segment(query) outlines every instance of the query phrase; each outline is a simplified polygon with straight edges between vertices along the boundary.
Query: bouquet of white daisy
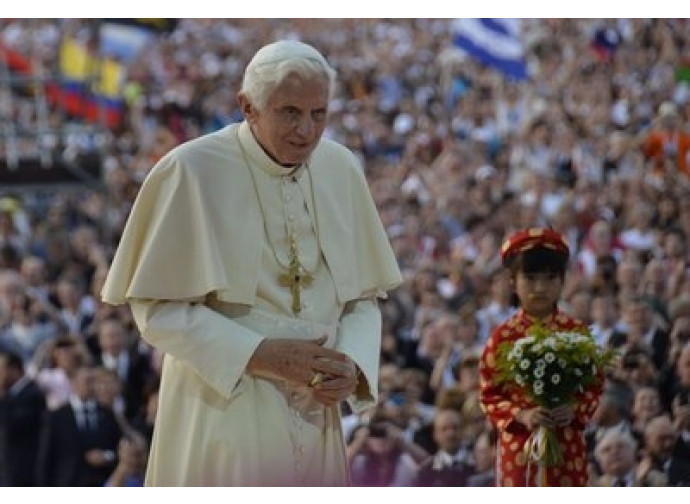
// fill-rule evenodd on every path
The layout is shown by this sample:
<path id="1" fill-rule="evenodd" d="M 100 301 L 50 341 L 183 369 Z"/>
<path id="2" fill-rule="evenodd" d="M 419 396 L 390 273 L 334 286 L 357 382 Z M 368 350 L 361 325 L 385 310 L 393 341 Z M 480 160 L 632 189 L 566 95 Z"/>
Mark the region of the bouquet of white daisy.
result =
<path id="1" fill-rule="evenodd" d="M 497 350 L 496 363 L 499 384 L 520 387 L 537 405 L 551 409 L 569 403 L 574 403 L 576 394 L 581 393 L 599 377 L 612 357 L 612 351 L 599 348 L 588 331 L 554 332 L 535 324 L 527 332 L 527 337 L 500 344 Z M 563 461 L 562 449 L 553 431 L 542 427 L 533 434 L 528 446 L 534 456 L 547 465 L 556 465 Z"/>

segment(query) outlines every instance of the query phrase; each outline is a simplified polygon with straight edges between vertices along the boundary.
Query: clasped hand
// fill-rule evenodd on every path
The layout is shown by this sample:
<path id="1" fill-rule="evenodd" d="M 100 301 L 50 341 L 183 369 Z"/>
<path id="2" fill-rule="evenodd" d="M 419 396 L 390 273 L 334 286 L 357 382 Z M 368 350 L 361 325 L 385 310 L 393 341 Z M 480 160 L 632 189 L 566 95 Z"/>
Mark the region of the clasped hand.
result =
<path id="1" fill-rule="evenodd" d="M 533 430 L 537 427 L 542 426 L 550 428 L 569 425 L 573 420 L 575 416 L 575 409 L 573 405 L 567 404 L 551 409 L 540 407 L 536 407 L 520 411 L 516 416 L 517 421 L 525 425 L 529 430 Z"/>
<path id="2" fill-rule="evenodd" d="M 324 347 L 326 336 L 312 340 L 290 339 L 266 339 L 259 344 L 247 366 L 247 373 L 257 377 L 283 380 L 299 385 L 309 386 L 317 372 L 324 376 L 323 381 L 313 386 L 314 398 L 325 406 L 333 406 L 347 398 L 355 389 L 357 382 L 357 369 L 353 361 L 346 354 Z"/>

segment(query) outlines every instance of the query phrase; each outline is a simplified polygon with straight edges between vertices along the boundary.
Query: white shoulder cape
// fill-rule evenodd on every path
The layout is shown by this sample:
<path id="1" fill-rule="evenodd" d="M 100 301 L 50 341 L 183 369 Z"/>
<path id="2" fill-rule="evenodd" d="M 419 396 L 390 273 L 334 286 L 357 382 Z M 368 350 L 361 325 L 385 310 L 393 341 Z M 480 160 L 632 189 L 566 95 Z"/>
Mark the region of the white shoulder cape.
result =
<path id="1" fill-rule="evenodd" d="M 258 146 L 246 123 L 229 126 L 178 146 L 161 159 L 151 171 L 142 185 L 126 225 L 101 294 L 104 301 L 113 304 L 121 304 L 133 299 L 179 300 L 202 297 L 212 292 L 222 301 L 252 305 L 255 298 L 264 228 L 260 211 L 250 176 L 238 143 Z M 383 295 L 402 281 L 399 268 L 369 191 L 364 175 L 355 156 L 337 143 L 324 139 L 313 152 L 308 166 L 313 179 L 319 229 L 320 246 L 335 283 L 339 299 L 342 303 L 365 296 Z"/>

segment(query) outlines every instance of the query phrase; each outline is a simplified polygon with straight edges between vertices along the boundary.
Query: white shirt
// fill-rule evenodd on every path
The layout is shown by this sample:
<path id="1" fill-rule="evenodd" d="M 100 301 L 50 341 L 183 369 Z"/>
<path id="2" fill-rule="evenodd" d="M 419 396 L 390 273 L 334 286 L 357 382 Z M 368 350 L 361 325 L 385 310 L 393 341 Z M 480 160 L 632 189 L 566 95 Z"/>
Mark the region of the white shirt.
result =
<path id="1" fill-rule="evenodd" d="M 71 395 L 69 399 L 70 404 L 74 412 L 78 427 L 81 429 L 95 429 L 97 425 L 96 412 L 96 406 L 95 401 L 89 400 L 85 402 L 75 395 Z"/>
<path id="2" fill-rule="evenodd" d="M 447 467 L 451 467 L 456 464 L 472 465 L 472 458 L 470 453 L 465 447 L 461 447 L 456 453 L 452 455 L 443 450 L 439 450 L 434 457 L 432 465 L 433 469 L 438 470 Z"/>
<path id="3" fill-rule="evenodd" d="M 126 379 L 129 366 L 129 355 L 124 349 L 116 358 L 110 354 L 106 353 L 102 353 L 101 358 L 105 367 L 112 370 L 115 370 L 122 381 Z"/>

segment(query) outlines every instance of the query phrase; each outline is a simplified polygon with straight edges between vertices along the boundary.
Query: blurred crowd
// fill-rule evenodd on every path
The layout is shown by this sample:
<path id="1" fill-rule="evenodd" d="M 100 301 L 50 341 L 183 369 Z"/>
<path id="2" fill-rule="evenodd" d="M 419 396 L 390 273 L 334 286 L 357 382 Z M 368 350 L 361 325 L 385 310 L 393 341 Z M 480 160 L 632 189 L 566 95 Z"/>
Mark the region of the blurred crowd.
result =
<path id="1" fill-rule="evenodd" d="M 102 304 L 98 294 L 137 190 L 153 164 L 174 145 L 242 119 L 235 102 L 245 64 L 258 47 L 277 38 L 297 37 L 316 46 L 339 72 L 339 84 L 325 135 L 348 146 L 359 156 L 406 281 L 384 301 L 379 405 L 362 416 L 343 410 L 343 427 L 354 486 L 492 486 L 496 437 L 478 402 L 478 359 L 490 331 L 516 311 L 515 299 L 498 253 L 503 239 L 517 228 L 548 225 L 564 233 L 572 249 L 561 305 L 563 309 L 589 324 L 598 344 L 619 349 L 598 409 L 587 431 L 591 485 L 690 486 L 690 37 L 690 21 L 683 19 L 526 19 L 521 22 L 530 80 L 514 83 L 454 47 L 451 19 L 320 19 L 256 20 L 186 19 L 148 45 L 128 67 L 124 89 L 126 117 L 99 145 L 103 155 L 103 187 L 42 194 L 0 189 L 0 485 L 141 485 L 155 414 L 161 357 L 140 338 L 127 308 Z M 86 36 L 89 20 L 0 19 L 0 40 L 48 71 L 55 60 L 60 35 Z M 8 119 L 30 131 L 37 115 L 21 108 Z M 63 129 L 80 121 L 50 110 L 51 125 Z M 67 428 L 66 408 L 76 413 L 80 429 Z"/>

